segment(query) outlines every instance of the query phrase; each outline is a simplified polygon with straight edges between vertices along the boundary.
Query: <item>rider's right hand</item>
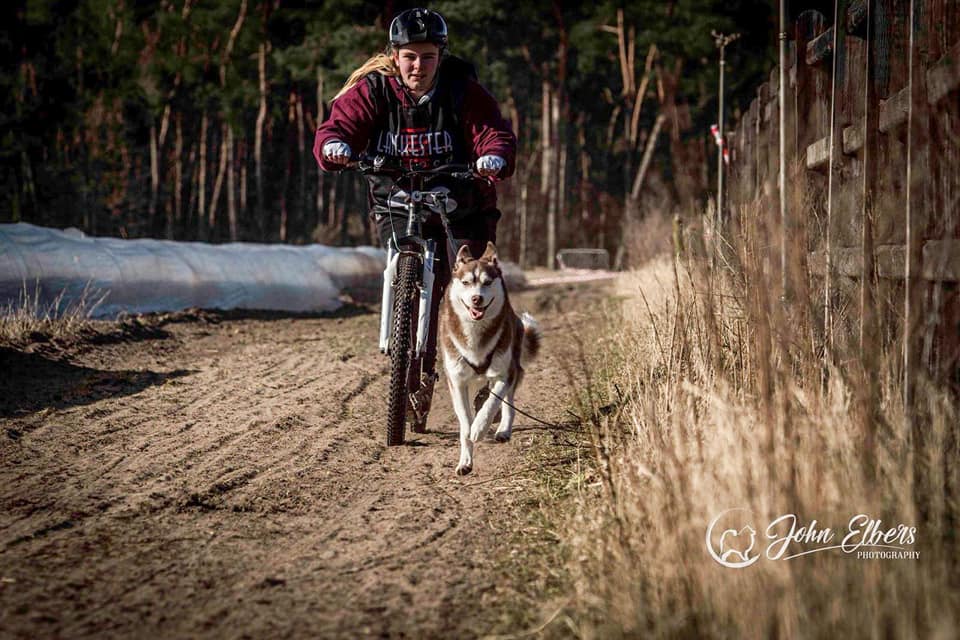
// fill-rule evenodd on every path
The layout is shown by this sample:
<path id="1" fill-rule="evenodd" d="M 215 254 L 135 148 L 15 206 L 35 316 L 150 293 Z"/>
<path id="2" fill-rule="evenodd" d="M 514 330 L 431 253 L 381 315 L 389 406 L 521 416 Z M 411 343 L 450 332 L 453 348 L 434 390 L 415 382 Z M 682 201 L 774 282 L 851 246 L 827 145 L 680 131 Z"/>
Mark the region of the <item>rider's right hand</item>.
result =
<path id="1" fill-rule="evenodd" d="M 352 149 L 348 144 L 338 140 L 328 141 L 323 147 L 322 153 L 325 160 L 334 164 L 345 165 L 350 162 L 353 155 Z"/>

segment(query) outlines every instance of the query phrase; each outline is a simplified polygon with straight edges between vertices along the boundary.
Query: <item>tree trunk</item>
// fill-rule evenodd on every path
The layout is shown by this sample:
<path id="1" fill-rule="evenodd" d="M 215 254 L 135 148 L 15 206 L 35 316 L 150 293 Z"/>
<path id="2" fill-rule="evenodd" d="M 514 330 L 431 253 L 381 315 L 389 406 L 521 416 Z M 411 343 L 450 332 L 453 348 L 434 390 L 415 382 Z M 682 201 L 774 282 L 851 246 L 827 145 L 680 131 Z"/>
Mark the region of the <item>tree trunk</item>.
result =
<path id="1" fill-rule="evenodd" d="M 549 183 L 547 221 L 547 254 L 545 265 L 550 269 L 554 269 L 557 246 L 557 222 L 559 199 L 561 187 L 558 179 L 560 170 L 559 163 L 560 158 L 558 129 L 559 125 L 559 96 L 556 92 L 552 92 L 548 117 L 550 123 L 550 138 L 549 155 L 550 174 L 553 180 Z"/>
<path id="2" fill-rule="evenodd" d="M 167 236 L 168 239 L 173 239 L 174 235 L 174 221 L 178 225 L 182 225 L 183 219 L 183 147 L 182 120 L 182 114 L 178 112 L 175 119 L 175 137 L 174 160 L 174 219 L 168 223 Z"/>
<path id="3" fill-rule="evenodd" d="M 658 115 L 647 141 L 641 164 L 634 178 L 631 189 L 627 196 L 623 220 L 623 227 L 618 248 L 615 259 L 614 268 L 618 270 L 623 268 L 625 259 L 627 238 L 629 227 L 636 218 L 639 210 L 639 199 L 643 183 L 649 168 L 660 131 L 667 116 L 662 113 Z"/>
<path id="4" fill-rule="evenodd" d="M 558 195 L 557 214 L 560 220 L 566 219 L 567 215 L 567 164 L 568 144 L 565 139 L 560 141 L 558 159 L 558 174 L 557 187 Z"/>
<path id="5" fill-rule="evenodd" d="M 354 209 L 355 195 L 355 190 L 353 182 L 349 181 L 345 184 L 344 195 L 343 212 L 340 219 L 340 246 L 347 246 L 349 243 L 349 222 L 350 212 Z"/>
<path id="6" fill-rule="evenodd" d="M 222 53 L 219 70 L 220 84 L 222 88 L 226 88 L 226 71 L 227 65 L 237 38 L 244 22 L 248 4 L 248 0 L 241 0 L 241 4 L 236 21 L 232 28 L 226 45 Z"/>
<path id="7" fill-rule="evenodd" d="M 326 114 L 325 104 L 323 98 L 325 79 L 321 66 L 317 65 L 317 90 L 316 94 L 317 102 L 317 110 L 316 121 L 318 126 L 325 120 Z M 316 216 L 319 225 L 324 222 L 324 192 L 325 174 L 317 168 Z"/>
<path id="8" fill-rule="evenodd" d="M 338 188 L 342 181 L 342 172 L 335 173 L 335 175 L 330 186 L 328 203 L 327 208 L 328 218 L 327 225 L 332 228 L 337 224 L 337 206 Z"/>
<path id="9" fill-rule="evenodd" d="M 631 153 L 638 148 L 639 140 L 639 122 L 643 107 L 644 99 L 649 86 L 650 81 L 653 75 L 653 66 L 658 54 L 658 50 L 656 44 L 651 44 L 647 53 L 644 70 L 644 75 L 637 90 L 633 101 L 630 127 L 627 135 L 628 147 Z"/>
<path id="10" fill-rule="evenodd" d="M 254 148 L 255 174 L 257 206 L 256 216 L 261 226 L 261 231 L 267 228 L 265 217 L 263 182 L 262 159 L 263 132 L 267 111 L 266 55 L 266 43 L 260 43 L 258 59 L 260 100 L 256 122 Z"/>
<path id="11" fill-rule="evenodd" d="M 239 215 L 244 216 L 246 220 L 250 220 L 247 214 L 248 193 L 247 192 L 248 173 L 247 166 L 247 143 L 246 138 L 242 138 L 237 142 L 238 148 L 237 155 L 240 175 L 239 179 L 240 183 L 239 192 Z"/>
<path id="12" fill-rule="evenodd" d="M 187 165 L 191 167 L 190 190 L 190 196 L 186 212 L 186 217 L 183 224 L 185 239 L 191 239 L 191 233 L 190 229 L 193 229 L 193 239 L 199 239 L 198 233 L 199 228 L 196 222 L 197 208 L 199 201 L 199 182 L 200 164 L 198 160 L 199 152 L 199 143 L 196 145 L 192 145 Z"/>
<path id="13" fill-rule="evenodd" d="M 235 165 L 234 136 L 232 127 L 227 126 L 226 147 L 227 187 L 228 217 L 230 238 L 231 242 L 238 242 L 238 223 L 236 205 Z"/>
<path id="14" fill-rule="evenodd" d="M 521 268 L 526 268 L 528 263 L 527 248 L 528 241 L 527 236 L 528 196 L 528 191 L 530 175 L 530 167 L 535 164 L 535 156 L 531 155 L 522 167 L 518 166 L 518 177 L 520 182 L 518 192 L 518 202 L 517 206 L 519 222 L 519 242 L 518 261 Z"/>
<path id="15" fill-rule="evenodd" d="M 302 96 L 297 91 L 296 98 L 297 150 L 298 150 L 297 163 L 299 170 L 299 176 L 298 213 L 303 228 L 301 233 L 308 236 L 312 226 L 308 220 L 307 211 L 308 196 L 306 182 L 306 173 L 305 128 Z"/>
<path id="16" fill-rule="evenodd" d="M 295 237 L 297 232 L 297 223 L 302 222 L 298 209 L 299 199 L 290 195 L 293 190 L 293 168 L 296 131 L 296 93 L 292 91 L 288 94 L 287 135 L 287 143 L 284 148 L 286 158 L 283 185 L 283 200 L 288 213 L 286 217 L 287 221 L 285 237 Z M 292 211 L 287 206 L 292 205 Z"/>
<path id="17" fill-rule="evenodd" d="M 198 239 L 202 240 L 207 238 L 209 233 L 209 227 L 206 227 L 206 180 L 207 158 L 208 116 L 204 109 L 201 119 L 201 127 L 199 147 L 199 160 L 198 183 L 197 189 L 198 195 L 198 218 L 197 223 Z"/>
<path id="18" fill-rule="evenodd" d="M 593 231 L 591 210 L 597 204 L 591 200 L 591 189 L 590 174 L 591 160 L 587 148 L 585 118 L 582 113 L 577 120 L 577 142 L 579 149 L 579 196 L 581 213 L 580 218 L 581 227 L 585 237 L 585 242 L 589 243 L 597 240 L 589 238 Z M 595 246 L 602 248 L 599 244 Z"/>
<path id="19" fill-rule="evenodd" d="M 529 188 L 537 162 L 537 155 L 538 151 L 534 150 L 524 165 L 522 173 L 520 175 L 519 204 L 520 230 L 520 260 L 521 266 L 527 267 L 531 264 L 533 259 L 530 255 L 528 250 L 529 244 L 528 234 Z"/>
<path id="20" fill-rule="evenodd" d="M 224 120 L 221 145 L 219 168 L 210 209 L 210 221 L 211 233 L 215 232 L 216 212 L 224 177 L 229 164 L 230 170 L 228 180 L 228 215 L 229 231 L 231 240 L 236 240 L 237 228 L 234 189 L 233 160 L 233 135 L 232 130 L 227 122 L 227 114 L 223 113 Z M 221 89 L 226 90 L 226 72 L 228 63 L 238 36 L 245 19 L 248 4 L 248 0 L 241 0 L 237 18 L 230 32 L 227 43 L 221 54 L 219 69 L 219 77 Z"/>
<path id="21" fill-rule="evenodd" d="M 148 224 L 150 229 L 155 229 L 159 186 L 159 168 L 157 130 L 155 124 L 151 124 L 149 133 L 150 139 L 150 156 L 151 188 L 148 209 Z"/>
<path id="22" fill-rule="evenodd" d="M 540 194 L 545 201 L 550 202 L 552 192 L 551 188 L 553 163 L 552 132 L 552 88 L 549 80 L 545 78 L 542 82 L 541 123 L 541 134 L 540 151 L 541 155 L 540 188 Z M 554 227 L 555 221 L 551 216 L 551 212 L 548 206 L 547 211 L 547 255 L 544 263 L 551 269 L 553 264 L 552 249 L 551 243 L 554 237 Z"/>
<path id="23" fill-rule="evenodd" d="M 551 144 L 552 140 L 551 127 L 552 122 L 551 113 L 551 101 L 552 88 L 548 79 L 543 79 L 542 84 L 541 125 L 541 159 L 540 192 L 542 196 L 547 196 L 551 184 L 552 154 Z"/>
<path id="24" fill-rule="evenodd" d="M 227 162 L 228 144 L 228 126 L 225 122 L 222 127 L 217 176 L 215 180 L 213 194 L 211 198 L 208 225 L 211 239 L 216 239 L 217 235 L 216 230 L 216 216 L 220 194 L 223 185 Z"/>

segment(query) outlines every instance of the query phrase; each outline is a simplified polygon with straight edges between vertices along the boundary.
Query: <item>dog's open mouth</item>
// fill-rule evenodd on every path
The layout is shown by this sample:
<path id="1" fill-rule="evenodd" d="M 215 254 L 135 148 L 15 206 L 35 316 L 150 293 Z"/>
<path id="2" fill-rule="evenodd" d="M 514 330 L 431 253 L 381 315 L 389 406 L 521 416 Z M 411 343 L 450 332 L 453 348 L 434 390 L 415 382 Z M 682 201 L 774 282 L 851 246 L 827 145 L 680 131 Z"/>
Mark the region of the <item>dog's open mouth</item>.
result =
<path id="1" fill-rule="evenodd" d="M 468 311 L 470 315 L 473 320 L 481 320 L 484 316 L 486 309 L 492 304 L 492 300 L 488 302 L 486 306 L 481 307 L 477 307 L 469 305 L 461 300 Z"/>

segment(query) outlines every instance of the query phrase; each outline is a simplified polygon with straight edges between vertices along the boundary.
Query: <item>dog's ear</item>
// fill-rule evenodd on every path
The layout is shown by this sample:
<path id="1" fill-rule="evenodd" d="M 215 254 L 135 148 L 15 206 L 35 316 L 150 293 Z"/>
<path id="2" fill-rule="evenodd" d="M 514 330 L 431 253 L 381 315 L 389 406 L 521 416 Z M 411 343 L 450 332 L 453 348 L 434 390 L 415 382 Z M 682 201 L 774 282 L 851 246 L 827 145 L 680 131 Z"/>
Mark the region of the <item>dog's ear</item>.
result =
<path id="1" fill-rule="evenodd" d="M 454 266 L 456 267 L 460 265 L 471 261 L 474 259 L 472 255 L 468 245 L 464 244 L 459 250 L 456 257 Z"/>
<path id="2" fill-rule="evenodd" d="M 486 248 L 483 254 L 480 259 L 488 262 L 495 267 L 499 267 L 496 247 L 493 243 L 488 241 Z"/>

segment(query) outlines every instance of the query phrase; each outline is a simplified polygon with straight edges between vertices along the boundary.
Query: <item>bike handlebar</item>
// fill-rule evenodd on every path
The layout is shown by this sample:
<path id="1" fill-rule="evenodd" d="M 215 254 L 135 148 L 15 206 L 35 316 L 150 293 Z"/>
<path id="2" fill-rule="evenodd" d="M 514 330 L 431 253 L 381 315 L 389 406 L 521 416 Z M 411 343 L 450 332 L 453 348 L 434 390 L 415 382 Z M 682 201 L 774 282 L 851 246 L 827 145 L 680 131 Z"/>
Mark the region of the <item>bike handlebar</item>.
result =
<path id="1" fill-rule="evenodd" d="M 481 175 L 477 173 L 473 166 L 468 164 L 448 164 L 435 167 L 422 169 L 416 168 L 405 168 L 395 161 L 391 162 L 383 156 L 370 157 L 361 155 L 346 165 L 347 168 L 355 168 L 365 175 L 383 175 L 400 178 L 406 178 L 418 176 L 445 175 L 461 180 L 484 179 Z"/>

